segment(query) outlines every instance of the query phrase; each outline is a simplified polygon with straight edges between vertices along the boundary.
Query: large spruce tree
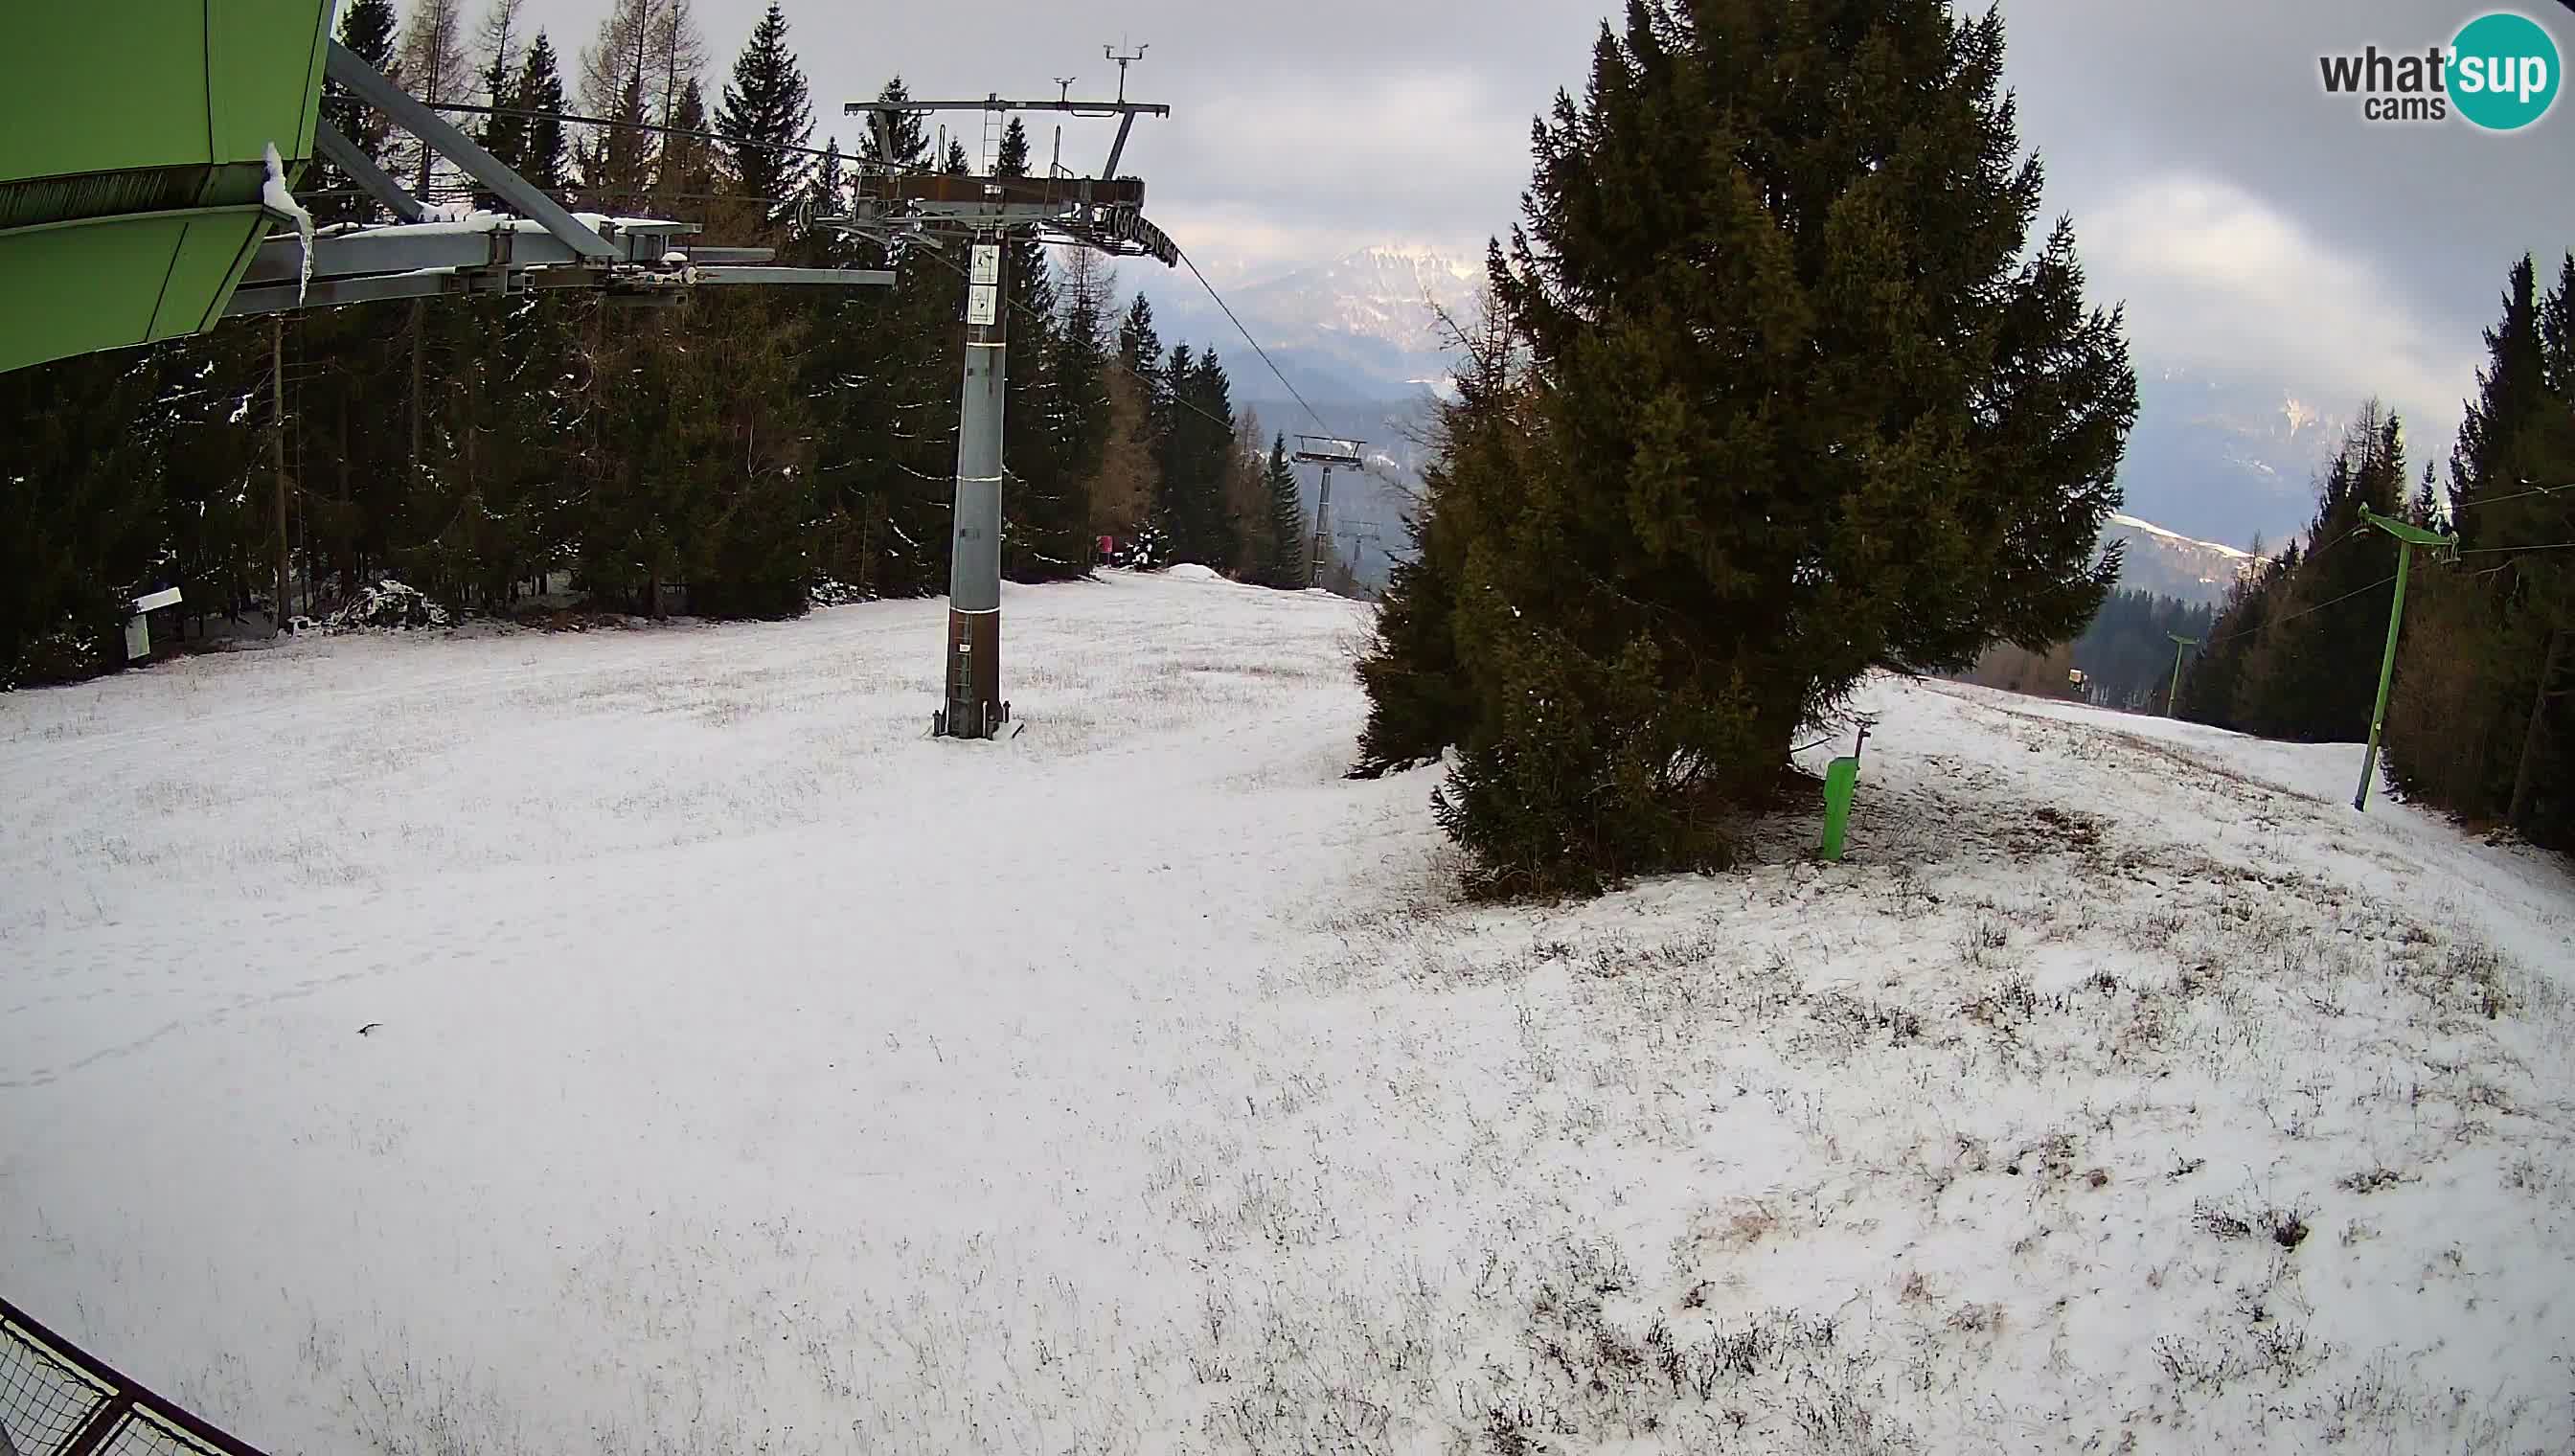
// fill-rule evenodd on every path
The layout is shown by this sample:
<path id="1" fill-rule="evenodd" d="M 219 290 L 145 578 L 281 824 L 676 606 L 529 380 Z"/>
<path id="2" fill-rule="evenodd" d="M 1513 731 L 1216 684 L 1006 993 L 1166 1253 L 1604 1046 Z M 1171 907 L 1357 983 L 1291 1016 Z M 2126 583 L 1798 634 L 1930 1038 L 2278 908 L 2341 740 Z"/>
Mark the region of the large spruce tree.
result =
<path id="1" fill-rule="evenodd" d="M 569 185 L 572 158 L 561 119 L 565 98 L 559 60 L 546 33 L 541 28 L 530 47 L 516 87 L 517 106 L 531 113 L 520 141 L 519 171 L 546 195 L 559 197 Z"/>
<path id="2" fill-rule="evenodd" d="M 1796 733 L 1835 711 L 1871 668 L 1961 668 L 1998 639 L 2038 648 L 2072 638 L 2100 605 L 2117 564 L 2092 558 L 2136 400 L 2120 319 L 2087 307 L 2069 223 L 2029 247 L 2042 187 L 2000 88 L 2004 33 L 1997 13 L 1962 22 L 1944 0 L 1632 0 L 1621 33 L 1602 28 L 1587 90 L 1534 127 L 1535 176 L 1509 251 L 1490 271 L 1507 323 L 1531 350 L 1532 427 L 1519 469 L 1459 468 L 1435 510 L 1460 513 L 1450 627 L 1469 707 L 1435 734 L 1463 745 L 1462 763 L 1438 795 L 1441 821 L 1474 855 L 1478 887 L 1497 892 L 1590 888 L 1625 872 L 1721 860 L 1721 814 L 1772 795 Z"/>
<path id="3" fill-rule="evenodd" d="M 725 138 L 728 167 L 741 194 L 762 208 L 761 217 L 773 220 L 792 212 L 811 171 L 810 160 L 799 151 L 811 142 L 813 119 L 808 84 L 798 59 L 788 44 L 788 24 L 777 0 L 772 0 L 735 63 L 731 78 L 724 87 L 714 129 Z"/>

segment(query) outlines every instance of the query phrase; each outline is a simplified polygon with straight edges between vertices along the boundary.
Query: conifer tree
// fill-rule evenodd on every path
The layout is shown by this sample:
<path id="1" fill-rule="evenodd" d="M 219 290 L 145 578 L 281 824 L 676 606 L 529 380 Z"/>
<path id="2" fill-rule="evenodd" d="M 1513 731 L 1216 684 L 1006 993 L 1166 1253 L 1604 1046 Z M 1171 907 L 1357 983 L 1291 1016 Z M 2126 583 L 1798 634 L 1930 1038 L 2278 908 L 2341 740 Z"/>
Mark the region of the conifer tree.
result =
<path id="1" fill-rule="evenodd" d="M 808 172 L 799 197 L 779 223 L 789 227 L 784 258 L 802 267 L 852 267 L 861 252 L 852 234 L 826 224 L 824 220 L 849 216 L 852 207 L 850 160 L 841 149 L 836 136 L 831 138 Z"/>
<path id="2" fill-rule="evenodd" d="M 2453 512 L 2469 571 L 2415 573 L 2421 607 L 2410 600 L 2386 734 L 2388 771 L 2412 796 L 2479 819 L 2501 819 L 2542 845 L 2575 846 L 2575 254 L 2568 254 L 2552 287 L 2541 293 L 2535 263 L 2526 257 L 2511 268 L 2499 324 L 2485 333 L 2487 357 L 2452 459 Z"/>
<path id="3" fill-rule="evenodd" d="M 2179 717 L 2225 728 L 2241 729 L 2238 706 L 2242 700 L 2246 666 L 2254 645 L 2268 628 L 2290 577 L 2299 569 L 2303 555 L 2294 544 L 2235 581 L 2198 651 L 2192 655 L 2181 685 Z"/>
<path id="4" fill-rule="evenodd" d="M 2526 256 L 2512 267 L 2503 297 L 2503 316 L 2497 325 L 2484 333 L 2489 358 L 2478 374 L 2479 396 L 2469 403 L 2454 444 L 2451 462 L 2451 496 L 2463 548 L 2478 546 L 2487 526 L 2478 512 L 2466 509 L 2484 495 L 2508 494 L 2519 477 L 2507 455 L 2515 434 L 2540 404 L 2544 389 L 2535 266 Z"/>
<path id="5" fill-rule="evenodd" d="M 2399 421 L 2373 401 L 2363 406 L 2324 475 L 2304 563 L 2284 583 L 2277 610 L 2247 654 L 2234 717 L 2238 727 L 2258 734 L 2311 741 L 2356 740 L 2365 736 L 2375 693 L 2396 564 L 2394 539 L 2363 522 L 2362 509 L 2393 517 L 2400 509 L 2406 482 Z"/>
<path id="6" fill-rule="evenodd" d="M 1487 300 L 1472 324 L 1451 324 L 1451 351 L 1461 357 L 1452 372 L 1457 399 L 1441 402 L 1432 413 L 1431 452 L 1418 508 L 1405 522 L 1411 553 L 1391 568 L 1373 624 L 1371 644 L 1355 670 L 1369 703 L 1353 776 L 1373 776 L 1437 759 L 1472 725 L 1477 707 L 1458 658 L 1455 628 L 1458 584 L 1463 577 L 1465 542 L 1482 526 L 1477 494 L 1482 485 L 1542 465 L 1544 440 L 1536 416 L 1536 397 L 1507 319 Z"/>
<path id="7" fill-rule="evenodd" d="M 519 142 L 518 168 L 524 177 L 548 196 L 560 198 L 570 185 L 572 157 L 560 117 L 564 110 L 565 96 L 558 58 L 545 31 L 540 29 L 531 45 L 513 91 L 520 109 L 533 113 Z"/>
<path id="8" fill-rule="evenodd" d="M 1050 384 L 1051 427 L 1057 453 L 1086 514 L 1077 525 L 1084 539 L 1076 544 L 1076 554 L 1086 567 L 1095 564 L 1090 537 L 1120 534 L 1117 528 L 1102 530 L 1112 494 L 1107 479 L 1116 407 L 1108 370 L 1107 299 L 1108 271 L 1096 253 L 1074 250 L 1058 301 L 1058 315 L 1050 331 L 1045 371 Z"/>
<path id="9" fill-rule="evenodd" d="M 913 596 L 942 590 L 946 584 L 954 474 L 959 370 L 957 332 L 964 286 L 953 268 L 915 250 L 909 260 L 881 244 L 863 243 L 851 251 L 856 266 L 896 268 L 899 280 L 893 288 L 819 291 L 802 369 L 815 411 L 817 509 L 825 522 L 822 571 L 841 582 L 879 596 Z M 859 153 L 870 166 L 917 172 L 927 165 L 933 148 L 917 114 L 897 113 L 888 120 L 886 147 L 871 126 Z M 881 100 L 904 102 L 911 94 L 899 76 L 882 88 Z"/>
<path id="10" fill-rule="evenodd" d="M 8 422 L 9 465 L 0 475 L 0 688 L 83 677 L 118 662 L 124 600 L 151 581 L 163 558 L 160 430 L 138 429 L 161 391 L 163 355 L 158 351 L 124 351 L 72 358 L 0 374 L 0 421 Z"/>
<path id="11" fill-rule="evenodd" d="M 479 41 L 483 62 L 477 76 L 484 102 L 494 110 L 482 120 L 478 140 L 485 150 L 504 163 L 518 170 L 523 162 L 529 119 L 522 115 L 518 92 L 522 62 L 519 18 L 525 0 L 493 0 L 483 20 Z M 475 206 L 486 208 L 497 206 L 497 198 L 478 183 L 474 192 Z"/>
<path id="12" fill-rule="evenodd" d="M 1161 409 L 1153 427 L 1159 473 L 1158 522 L 1169 535 L 1174 560 L 1204 564 L 1222 572 L 1234 570 L 1241 545 L 1226 497 L 1235 436 L 1229 378 L 1213 351 L 1201 354 L 1185 343 L 1173 347 L 1165 363 L 1157 402 Z"/>
<path id="13" fill-rule="evenodd" d="M 718 148 L 691 133 L 705 134 L 709 125 L 700 84 L 693 78 L 684 83 L 672 113 L 671 130 L 662 137 L 655 192 L 673 197 L 683 210 L 702 211 L 717 189 Z"/>
<path id="14" fill-rule="evenodd" d="M 1508 256 L 1490 274 L 1501 308 L 1533 355 L 1539 468 L 1504 480 L 1461 473 L 1463 550 L 1452 627 L 1474 712 L 1450 730 L 1464 751 L 1438 814 L 1477 861 L 1476 886 L 1496 893 L 1583 889 L 1634 871 L 1722 861 L 1726 810 L 1772 799 L 1797 733 L 1832 713 L 1873 667 L 1962 668 L 1998 639 L 2037 649 L 2073 638 L 2099 607 L 2117 566 L 2092 556 L 2136 402 L 2120 319 L 2086 308 L 2070 223 L 2031 244 L 2042 176 L 2020 153 L 2014 109 L 2000 91 L 2004 33 L 1998 12 L 1962 21 L 1943 0 L 1738 0 L 1720 7 L 1634 0 L 1621 32 L 1602 27 L 1584 97 L 1561 96 L 1533 133 L 1536 170 Z"/>
<path id="15" fill-rule="evenodd" d="M 1282 435 L 1276 437 L 1265 471 L 1268 510 L 1267 529 L 1259 538 L 1261 545 L 1259 564 L 1264 584 L 1292 591 L 1306 586 L 1305 516 L 1299 487 Z"/>
<path id="16" fill-rule="evenodd" d="M 382 166 L 390 165 L 391 124 L 381 113 L 364 105 L 344 84 L 326 77 L 321 94 L 321 115 L 362 152 Z M 391 69 L 398 19 L 392 0 L 351 0 L 340 20 L 338 41 L 380 73 Z M 379 207 L 359 189 L 356 180 L 324 159 L 320 161 L 312 210 L 319 225 L 377 218 Z"/>
<path id="17" fill-rule="evenodd" d="M 1053 271 L 1044 246 L 1026 234 L 1015 234 L 1004 241 L 1008 400 L 1005 412 L 1006 511 L 1004 570 L 1014 580 L 1028 582 L 1058 580 L 1083 573 L 1090 562 L 1083 546 L 1091 510 L 1084 486 L 1089 467 L 1073 456 L 1069 433 L 1079 435 L 1056 367 L 1064 361 L 1053 337 L 1057 322 Z M 994 163 L 994 176 L 1017 178 L 1030 176 L 1031 150 L 1026 128 L 1014 116 L 1006 126 Z"/>
<path id="18" fill-rule="evenodd" d="M 2419 529 L 2429 530 L 2436 529 L 2444 518 L 2436 481 L 2436 470 L 2433 462 L 2426 459 L 2418 487 L 2407 508 L 2407 522 Z"/>
<path id="19" fill-rule="evenodd" d="M 772 0 L 736 61 L 723 93 L 714 129 L 725 138 L 728 168 L 741 194 L 759 203 L 763 221 L 774 221 L 790 213 L 812 170 L 809 159 L 796 150 L 809 144 L 814 122 L 807 80 L 788 41 L 788 24 L 777 0 Z"/>
<path id="20" fill-rule="evenodd" d="M 1160 376 L 1164 352 L 1149 300 L 1140 291 L 1122 318 L 1118 332 L 1118 365 L 1132 377 Z"/>

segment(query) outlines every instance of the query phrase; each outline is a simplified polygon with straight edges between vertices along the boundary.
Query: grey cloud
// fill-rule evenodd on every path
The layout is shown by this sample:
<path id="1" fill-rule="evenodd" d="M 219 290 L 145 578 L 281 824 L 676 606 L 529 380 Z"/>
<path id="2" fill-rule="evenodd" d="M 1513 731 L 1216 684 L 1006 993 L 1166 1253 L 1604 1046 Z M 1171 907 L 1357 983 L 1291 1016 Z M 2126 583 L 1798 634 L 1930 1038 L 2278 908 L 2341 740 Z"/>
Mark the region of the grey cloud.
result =
<path id="1" fill-rule="evenodd" d="M 2529 134 L 2501 138 L 2458 126 L 2371 126 L 2317 83 L 2319 52 L 2428 47 L 2485 7 L 2383 0 L 2177 0 L 2139 6 L 2098 0 L 2002 0 L 2012 39 L 2007 78 L 2021 98 L 2023 141 L 2045 154 L 2051 208 L 2074 213 L 2099 295 L 2131 301 L 2141 337 L 2184 349 L 2226 292 L 2296 289 L 2302 277 L 2339 290 L 2224 332 L 2225 362 L 2305 388 L 2342 391 L 2366 366 L 2314 380 L 2317 358 L 2389 348 L 2388 390 L 2450 397 L 2416 409 L 2453 409 L 2509 260 L 2575 245 L 2575 99 Z M 1579 88 L 1604 4 L 1290 0 L 1259 4 L 846 5 L 789 0 L 795 42 L 813 80 L 821 129 L 856 133 L 838 108 L 902 72 L 920 95 L 1053 94 L 1058 75 L 1097 95 L 1116 85 L 1102 41 L 1150 41 L 1133 93 L 1175 105 L 1172 119 L 1141 123 L 1130 157 L 1151 185 L 1152 210 L 1202 259 L 1237 271 L 1314 262 L 1376 242 L 1409 238 L 1467 251 L 1511 224 L 1525 176 L 1527 127 L 1558 87 Z M 2203 294 L 2210 212 L 2154 206 L 2174 196 L 2233 199 L 2226 224 L 2271 250 Z M 719 69 L 749 31 L 760 0 L 697 0 Z M 596 0 L 533 0 L 532 8 L 568 49 L 578 49 L 603 8 Z M 1107 142 L 1097 123 L 1077 123 L 1067 136 L 1068 161 L 1092 166 Z M 2550 26 L 2575 60 L 2575 13 L 2519 0 Z"/>

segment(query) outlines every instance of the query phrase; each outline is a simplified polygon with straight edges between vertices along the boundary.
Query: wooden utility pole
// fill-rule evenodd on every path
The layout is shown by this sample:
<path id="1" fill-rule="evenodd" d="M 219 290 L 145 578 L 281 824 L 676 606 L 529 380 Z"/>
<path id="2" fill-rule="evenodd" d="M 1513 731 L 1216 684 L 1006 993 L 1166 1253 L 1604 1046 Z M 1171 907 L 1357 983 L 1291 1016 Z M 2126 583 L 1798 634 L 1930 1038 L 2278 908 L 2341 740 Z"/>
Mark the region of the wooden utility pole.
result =
<path id="1" fill-rule="evenodd" d="M 283 635 L 291 622 L 286 431 L 284 402 L 283 313 L 273 319 L 272 346 L 273 459 L 275 470 L 275 504 L 276 526 L 275 553 L 276 631 Z"/>

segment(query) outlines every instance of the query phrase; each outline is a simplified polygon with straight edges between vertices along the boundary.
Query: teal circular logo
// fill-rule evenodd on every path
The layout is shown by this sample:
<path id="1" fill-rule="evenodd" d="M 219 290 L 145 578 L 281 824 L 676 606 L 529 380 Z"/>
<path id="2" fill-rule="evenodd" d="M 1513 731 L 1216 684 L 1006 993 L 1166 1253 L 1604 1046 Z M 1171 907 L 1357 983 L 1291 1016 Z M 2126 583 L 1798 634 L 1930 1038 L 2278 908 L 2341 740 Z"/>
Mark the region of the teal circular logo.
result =
<path id="1" fill-rule="evenodd" d="M 2463 28 L 2452 42 L 2447 89 L 2454 107 L 2471 124 L 2492 131 L 2514 131 L 2534 123 L 2550 110 L 2560 88 L 2560 53 L 2548 30 L 2519 13 L 2497 12 L 2478 17 Z"/>

